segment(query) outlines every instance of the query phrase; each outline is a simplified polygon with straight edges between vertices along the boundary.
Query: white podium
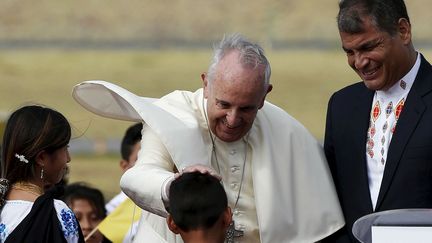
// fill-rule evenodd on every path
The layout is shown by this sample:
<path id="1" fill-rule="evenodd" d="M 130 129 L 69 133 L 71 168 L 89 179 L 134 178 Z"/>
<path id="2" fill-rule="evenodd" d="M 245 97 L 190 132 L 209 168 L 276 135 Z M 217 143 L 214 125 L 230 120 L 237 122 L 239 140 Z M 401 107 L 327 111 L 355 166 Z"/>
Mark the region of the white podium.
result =
<path id="1" fill-rule="evenodd" d="M 384 211 L 367 215 L 359 219 L 354 223 L 352 231 L 355 237 L 362 243 L 432 243 L 432 209 L 400 209 L 396 210 Z"/>

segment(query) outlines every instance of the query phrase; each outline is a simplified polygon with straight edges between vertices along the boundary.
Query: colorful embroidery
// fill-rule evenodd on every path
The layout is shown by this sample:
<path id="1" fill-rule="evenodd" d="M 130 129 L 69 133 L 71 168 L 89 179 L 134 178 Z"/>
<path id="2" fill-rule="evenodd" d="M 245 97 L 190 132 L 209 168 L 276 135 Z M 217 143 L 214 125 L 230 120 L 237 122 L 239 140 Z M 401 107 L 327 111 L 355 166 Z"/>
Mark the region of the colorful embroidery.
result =
<path id="1" fill-rule="evenodd" d="M 6 238 L 7 234 L 6 225 L 4 223 L 0 223 L 0 242 L 4 242 Z"/>
<path id="2" fill-rule="evenodd" d="M 367 143 L 368 147 L 366 148 L 370 149 L 373 149 L 374 145 L 374 143 L 373 139 L 369 138 Z"/>
<path id="3" fill-rule="evenodd" d="M 376 132 L 375 126 L 373 123 L 372 126 L 370 129 L 370 137 L 373 138 L 373 136 L 374 136 Z"/>
<path id="4" fill-rule="evenodd" d="M 368 148 L 368 152 L 367 150 L 369 156 L 372 158 L 374 157 L 374 153 L 372 149 L 369 150 Z"/>
<path id="5" fill-rule="evenodd" d="M 391 131 L 391 132 L 393 135 L 396 127 L 396 123 L 395 123 L 392 128 Z"/>
<path id="6" fill-rule="evenodd" d="M 404 98 L 400 100 L 396 107 L 395 112 L 395 117 L 396 121 L 398 120 L 403 109 L 404 105 L 404 100 L 405 100 Z"/>
<path id="7" fill-rule="evenodd" d="M 388 126 L 388 122 L 387 120 L 384 124 L 382 130 L 383 128 L 383 133 L 386 133 Z"/>
<path id="8" fill-rule="evenodd" d="M 406 85 L 407 85 L 405 81 L 401 80 L 400 83 L 400 87 L 405 90 L 406 89 Z"/>
<path id="9" fill-rule="evenodd" d="M 387 107 L 386 110 L 386 118 L 387 118 L 392 114 L 393 108 L 393 104 L 394 103 L 390 102 Z"/>
<path id="10" fill-rule="evenodd" d="M 377 120 L 381 112 L 381 108 L 380 107 L 379 101 L 376 101 L 376 102 L 373 109 L 372 110 L 372 116 L 374 123 Z"/>
<path id="11" fill-rule="evenodd" d="M 74 214 L 73 213 L 70 209 L 62 209 L 61 214 L 62 224 L 63 228 L 63 232 L 66 238 L 67 237 L 73 235 L 78 235 L 78 224 Z"/>

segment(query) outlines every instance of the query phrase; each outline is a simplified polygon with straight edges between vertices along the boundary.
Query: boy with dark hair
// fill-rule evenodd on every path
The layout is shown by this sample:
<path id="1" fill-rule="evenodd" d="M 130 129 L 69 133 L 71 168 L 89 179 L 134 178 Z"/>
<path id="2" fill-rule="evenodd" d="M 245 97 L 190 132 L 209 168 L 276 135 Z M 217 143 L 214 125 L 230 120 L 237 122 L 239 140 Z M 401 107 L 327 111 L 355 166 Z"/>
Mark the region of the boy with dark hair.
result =
<path id="1" fill-rule="evenodd" d="M 180 234 L 185 243 L 224 243 L 226 232 L 232 220 L 232 215 L 231 210 L 228 206 L 227 201 L 227 197 L 222 185 L 218 179 L 208 174 L 202 174 L 199 172 L 183 173 L 171 183 L 169 192 L 170 198 L 168 209 L 170 214 L 167 218 L 167 223 L 170 230 L 177 234 Z"/>
<path id="2" fill-rule="evenodd" d="M 134 165 L 137 159 L 138 153 L 140 149 L 141 133 L 142 127 L 143 127 L 142 123 L 136 123 L 127 129 L 121 142 L 121 156 L 122 158 L 119 163 L 123 173 Z M 121 192 L 117 195 L 110 201 L 106 204 L 106 208 L 108 213 L 109 214 L 123 202 L 128 198 L 123 192 Z"/>
<path id="3" fill-rule="evenodd" d="M 140 148 L 140 142 L 142 137 L 141 132 L 143 127 L 143 123 L 136 123 L 128 128 L 126 131 L 121 143 L 121 153 L 122 159 L 120 162 L 120 166 L 124 173 L 127 169 L 128 169 L 132 167 L 135 163 L 137 159 L 138 152 Z"/>
<path id="4" fill-rule="evenodd" d="M 119 164 L 121 169 L 123 173 L 135 165 L 141 145 L 141 132 L 143 125 L 142 123 L 135 123 L 128 128 L 125 133 L 122 139 L 121 144 L 120 153 L 121 151 L 121 159 Z M 128 197 L 122 192 L 120 192 L 105 205 L 108 214 L 110 214 L 114 211 L 120 206 L 128 201 Z M 124 243 L 133 241 L 135 234 L 137 230 L 138 222 L 134 222 L 131 227 L 127 232 L 122 241 Z M 141 209 L 140 212 L 130 217 L 134 219 L 138 220 L 141 214 Z M 118 218 L 114 218 L 113 221 L 118 222 Z M 122 210 L 126 210 L 124 206 Z M 111 241 L 115 241 L 114 237 Z M 131 206 L 134 204 L 130 204 Z M 125 213 L 124 211 L 121 212 Z"/>

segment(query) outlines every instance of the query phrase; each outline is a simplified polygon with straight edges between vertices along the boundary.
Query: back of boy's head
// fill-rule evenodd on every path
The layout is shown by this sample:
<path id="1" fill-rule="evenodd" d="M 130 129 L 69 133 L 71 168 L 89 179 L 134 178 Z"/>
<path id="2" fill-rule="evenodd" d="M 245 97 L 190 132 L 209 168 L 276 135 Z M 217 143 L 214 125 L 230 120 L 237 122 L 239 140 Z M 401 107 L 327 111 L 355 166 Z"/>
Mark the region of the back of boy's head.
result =
<path id="1" fill-rule="evenodd" d="M 185 173 L 171 183 L 169 194 L 169 212 L 176 225 L 182 230 L 186 232 L 198 229 L 208 229 L 212 227 L 223 214 L 227 207 L 227 197 L 224 188 L 218 179 L 208 174 L 203 174 L 199 172 L 192 172 L 190 173 Z"/>
<path id="2" fill-rule="evenodd" d="M 123 160 L 128 161 L 131 154 L 136 143 L 137 143 L 141 140 L 142 136 L 141 132 L 143 127 L 143 123 L 136 123 L 128 128 L 126 131 L 121 143 L 121 155 Z"/>

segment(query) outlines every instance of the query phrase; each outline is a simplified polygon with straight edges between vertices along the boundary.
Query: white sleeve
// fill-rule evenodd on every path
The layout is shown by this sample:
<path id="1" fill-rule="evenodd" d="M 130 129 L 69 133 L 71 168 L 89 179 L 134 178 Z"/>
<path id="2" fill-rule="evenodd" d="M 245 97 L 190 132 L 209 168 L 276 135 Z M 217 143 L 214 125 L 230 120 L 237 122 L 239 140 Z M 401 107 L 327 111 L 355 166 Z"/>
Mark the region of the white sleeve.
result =
<path id="1" fill-rule="evenodd" d="M 123 192 L 121 192 L 118 194 L 109 201 L 105 206 L 105 207 L 107 211 L 107 215 L 108 215 L 113 211 L 122 203 L 128 198 Z"/>
<path id="2" fill-rule="evenodd" d="M 166 217 L 167 213 L 165 209 L 161 198 L 164 182 L 173 176 L 173 171 L 175 166 L 167 150 L 159 138 L 148 125 L 144 124 L 142 133 L 141 148 L 138 154 L 138 158 L 135 165 L 124 173 L 120 181 L 120 185 L 124 193 L 128 195 L 137 205 L 143 209 L 161 216 Z"/>
<path id="3" fill-rule="evenodd" d="M 58 200 L 54 200 L 54 206 L 57 213 L 57 216 L 60 222 L 62 231 L 65 238 L 68 243 L 77 243 L 79 238 L 78 227 L 78 222 L 72 210 L 62 201 Z"/>

